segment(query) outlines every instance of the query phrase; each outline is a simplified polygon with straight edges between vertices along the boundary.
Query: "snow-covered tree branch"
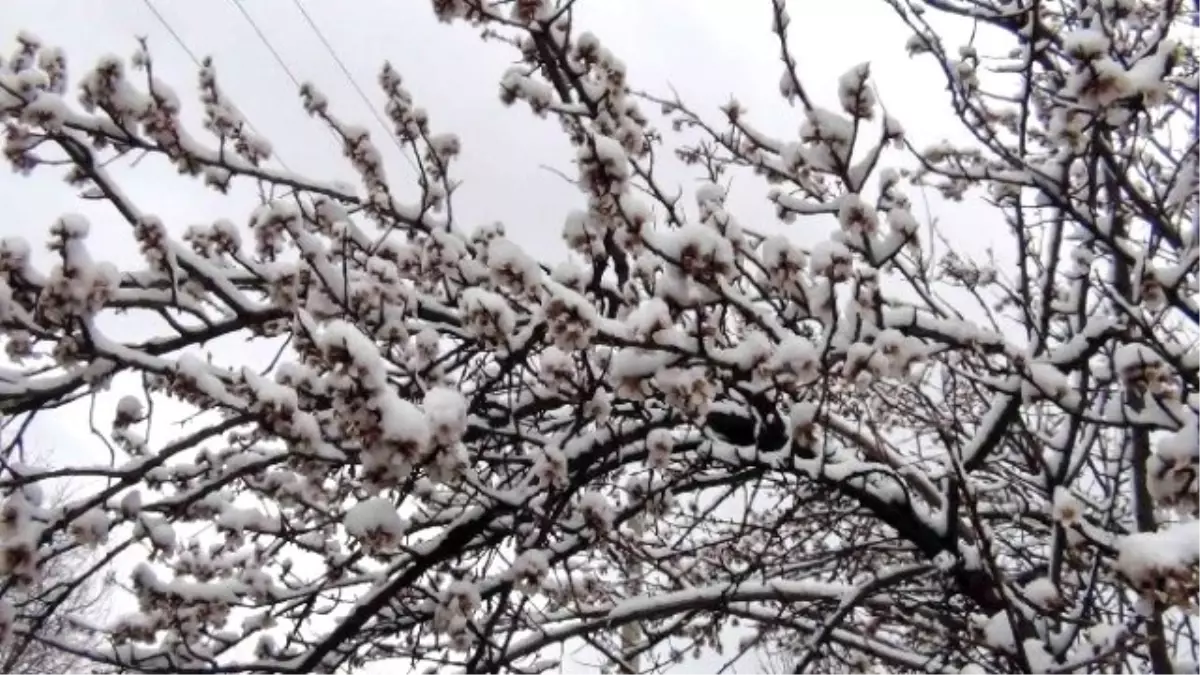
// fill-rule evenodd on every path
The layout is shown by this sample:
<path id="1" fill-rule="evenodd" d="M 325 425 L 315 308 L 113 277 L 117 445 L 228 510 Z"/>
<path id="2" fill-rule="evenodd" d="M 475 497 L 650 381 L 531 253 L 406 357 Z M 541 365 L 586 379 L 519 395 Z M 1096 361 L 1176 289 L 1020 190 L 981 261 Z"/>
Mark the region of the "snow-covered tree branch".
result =
<path id="1" fill-rule="evenodd" d="M 463 223 L 456 215 L 456 163 L 472 151 L 413 99 L 397 66 L 379 70 L 392 134 L 418 168 L 415 187 L 389 178 L 376 138 L 308 83 L 296 103 L 339 138 L 358 185 L 285 172 L 222 89 L 215 62 L 203 63 L 194 104 L 159 79 L 147 45 L 69 76 L 67 54 L 24 33 L 0 73 L 6 156 L 18 173 L 61 174 L 87 199 L 112 206 L 102 224 L 68 212 L 48 227 L 51 268 L 34 266 L 31 237 L 0 240 L 0 327 L 9 363 L 0 373 L 0 412 L 10 441 L 0 455 L 0 634 L 34 640 L 110 667 L 145 672 L 337 672 L 383 658 L 471 672 L 539 672 L 559 668 L 567 645 L 584 644 L 618 672 L 660 671 L 705 649 L 765 654 L 799 672 L 1173 672 L 1198 662 L 1195 609 L 1200 575 L 1198 392 L 1197 59 L 1180 34 L 1187 6 L 1176 0 L 879 0 L 909 32 L 908 51 L 944 75 L 953 112 L 972 141 L 918 148 L 878 95 L 866 63 L 829 82 L 808 76 L 788 48 L 794 38 L 785 0 L 774 0 L 762 35 L 780 46 L 780 106 L 793 106 L 800 128 L 786 137 L 765 130 L 737 100 L 714 112 L 637 86 L 637 74 L 575 20 L 572 0 L 432 0 L 438 17 L 511 45 L 520 59 L 498 82 L 501 102 L 530 110 L 574 147 L 579 209 L 560 215 L 569 259 L 540 260 L 509 238 L 502 224 Z M 135 554 L 136 568 L 117 571 L 140 610 L 89 630 L 101 639 L 93 648 L 39 632 L 13 603 L 56 557 L 83 545 L 100 550 L 78 579 L 106 574 L 105 562 Z M 108 168 L 148 154 L 220 192 L 253 183 L 263 198 L 242 223 L 174 224 L 142 209 Z M 54 412 L 85 417 L 106 463 L 28 463 L 20 437 L 32 418 Z M 979 260 L 954 244 L 972 236 L 973 223 L 939 223 L 913 204 L 927 193 L 974 202 L 1008 226 L 1007 247 Z M 833 228 L 815 247 L 738 219 L 724 186 L 733 175 L 752 183 L 783 222 Z M 121 267 L 92 257 L 99 230 L 137 242 L 140 264 Z M 65 478 L 88 481 L 89 489 L 66 504 L 43 503 L 40 485 Z M 939 27 L 972 21 L 989 40 L 956 45 Z M 663 177 L 663 162 L 679 161 L 705 182 L 695 189 Z M 246 341 L 273 357 L 237 362 Z M 203 130 L 182 122 L 191 105 L 202 111 Z"/>
<path id="2" fill-rule="evenodd" d="M 66 642 L 75 646 L 95 647 L 99 637 L 87 630 L 87 625 L 107 620 L 108 575 L 96 573 L 104 567 L 105 560 L 97 560 L 82 543 L 75 541 L 69 546 L 57 547 L 56 553 L 37 560 L 36 578 L 21 580 L 5 589 L 7 622 L 19 618 L 27 634 L 8 640 L 0 655 L 0 668 L 8 674 L 69 673 L 87 669 L 107 672 L 102 668 L 98 670 L 81 655 L 65 652 L 36 637 L 45 636 L 56 642 Z M 52 504 L 66 503 L 69 493 L 60 488 L 46 498 Z M 66 540 L 69 533 L 60 533 L 59 538 Z"/>

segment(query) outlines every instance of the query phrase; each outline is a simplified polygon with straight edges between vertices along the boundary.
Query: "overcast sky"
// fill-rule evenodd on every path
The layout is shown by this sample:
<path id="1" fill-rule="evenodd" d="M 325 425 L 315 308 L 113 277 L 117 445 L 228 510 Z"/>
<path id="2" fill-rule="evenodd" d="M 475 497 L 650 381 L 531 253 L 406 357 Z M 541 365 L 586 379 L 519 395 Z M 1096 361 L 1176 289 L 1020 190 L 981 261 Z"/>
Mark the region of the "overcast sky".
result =
<path id="1" fill-rule="evenodd" d="M 434 132 L 454 131 L 462 139 L 463 157 L 455 175 L 464 182 L 454 206 L 462 228 L 501 220 L 511 237 L 536 256 L 553 259 L 565 255 L 560 233 L 565 214 L 585 204 L 580 194 L 543 166 L 554 167 L 570 175 L 572 154 L 555 121 L 534 118 L 523 104 L 506 108 L 499 103 L 498 80 L 515 58 L 509 46 L 482 43 L 470 26 L 438 24 L 427 0 L 301 0 L 305 8 L 379 110 L 383 99 L 374 82 L 382 62 L 390 59 L 421 106 L 429 110 Z M 759 128 L 781 136 L 794 136 L 801 119 L 777 94 L 782 67 L 770 26 L 770 0 L 581 0 L 577 25 L 592 32 L 625 61 L 634 87 L 668 95 L 672 85 L 695 110 L 719 123 L 717 107 L 736 95 Z M 788 4 L 800 74 L 817 100 L 835 108 L 837 76 L 859 62 L 870 61 L 884 106 L 922 143 L 940 140 L 954 129 L 940 77 L 929 62 L 911 61 L 904 52 L 904 28 L 881 0 L 795 0 Z M 232 0 L 150 0 L 195 54 L 215 56 L 220 83 L 254 126 L 270 138 L 280 159 L 293 171 L 322 179 L 354 180 L 330 134 L 302 112 L 293 83 Z M 148 37 L 158 77 L 175 87 L 193 121 L 196 66 L 142 0 L 3 0 L 2 19 L 5 31 L 26 30 L 67 51 L 70 67 L 76 75 L 105 54 L 131 55 L 137 35 Z M 244 7 L 297 78 L 314 82 L 331 98 L 336 115 L 369 127 L 387 160 L 389 174 L 402 195 L 413 174 L 291 0 L 243 0 Z M 92 220 L 94 257 L 134 263 L 129 227 L 110 208 L 77 200 L 57 169 L 42 169 L 32 178 L 0 176 L 0 202 L 6 206 L 0 236 L 23 235 L 43 249 L 46 229 L 64 210 L 84 213 Z M 145 212 L 159 215 L 173 232 L 222 217 L 244 224 L 256 197 L 244 187 L 223 198 L 194 180 L 178 177 L 160 161 L 148 160 L 133 168 L 126 162 L 112 170 Z M 786 232 L 805 242 L 826 235 L 832 223 L 803 222 L 788 229 L 776 224 L 764 198 L 766 185 L 746 174 L 735 183 L 735 210 L 748 227 Z M 36 438 L 61 461 L 98 456 L 85 428 L 62 414 L 38 426 Z M 669 167 L 663 182 L 690 189 L 696 178 Z M 968 208 L 938 204 L 942 220 L 975 218 Z M 979 222 L 956 225 L 968 240 L 979 237 Z"/>

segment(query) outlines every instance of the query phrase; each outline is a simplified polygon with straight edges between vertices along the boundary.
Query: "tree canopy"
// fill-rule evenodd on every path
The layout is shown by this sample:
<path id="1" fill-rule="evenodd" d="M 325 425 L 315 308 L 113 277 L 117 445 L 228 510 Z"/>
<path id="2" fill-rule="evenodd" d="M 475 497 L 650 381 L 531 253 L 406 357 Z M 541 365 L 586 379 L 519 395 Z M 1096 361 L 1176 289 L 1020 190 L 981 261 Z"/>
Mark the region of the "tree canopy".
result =
<path id="1" fill-rule="evenodd" d="M 120 669 L 144 672 L 337 672 L 384 659 L 471 672 L 540 672 L 564 667 L 564 647 L 583 643 L 616 672 L 660 672 L 703 651 L 764 655 L 794 672 L 1195 672 L 1199 542 L 1198 510 L 1197 59 L 1182 33 L 1195 10 L 1176 0 L 879 0 L 908 34 L 907 51 L 945 77 L 945 105 L 972 140 L 917 148 L 877 98 L 866 63 L 829 82 L 806 76 L 788 47 L 794 36 L 785 0 L 774 0 L 764 36 L 779 43 L 781 104 L 795 109 L 798 133 L 774 138 L 737 102 L 705 112 L 670 94 L 641 91 L 633 70 L 574 18 L 574 0 L 432 0 L 436 15 L 509 44 L 519 59 L 498 83 L 501 103 L 531 110 L 574 148 L 579 209 L 559 215 L 569 258 L 541 260 L 514 242 L 502 224 L 461 223 L 455 216 L 456 163 L 471 150 L 420 106 L 390 63 L 378 71 L 392 134 L 418 167 L 419 200 L 406 202 L 386 174 L 376 140 L 309 83 L 297 103 L 339 137 L 357 186 L 291 173 L 270 164 L 271 148 L 222 91 L 213 61 L 203 61 L 194 103 L 157 78 L 148 49 L 69 73 L 66 52 L 23 33 L 0 71 L 6 157 L 18 174 L 62 173 L 84 198 L 112 206 L 104 230 L 133 236 L 141 265 L 124 268 L 94 258 L 96 223 L 68 212 L 48 228 L 52 267 L 34 266 L 29 236 L 0 240 L 0 329 L 8 360 L 0 375 L 5 442 L 0 459 L 0 631 Z M 222 193 L 238 182 L 257 183 L 264 198 L 245 220 L 184 228 L 140 209 L 106 167 L 150 153 Z M 118 571 L 138 610 L 85 628 L 99 638 L 91 648 L 40 629 L 59 610 L 28 595 L 98 577 L 130 554 L 137 564 Z M 36 414 L 81 409 L 110 462 L 26 462 L 21 434 Z M 912 201 L 926 192 L 974 203 L 1006 225 L 1005 249 L 984 260 L 967 254 Z M 733 175 L 752 180 L 781 220 L 828 228 L 820 243 L 806 247 L 730 212 L 725 185 Z M 270 362 L 240 364 L 205 349 L 248 339 L 276 349 Z M 999 50 L 948 41 L 939 20 L 971 21 Z M 96 560 L 46 586 L 45 570 L 81 547 L 96 548 Z M 666 183 L 655 160 L 678 157 L 704 182 L 698 187 Z M 63 505 L 43 499 L 44 486 L 68 477 L 92 486 Z M 168 402 L 194 411 L 186 426 L 149 432 Z M 814 90 L 837 91 L 838 108 L 821 107 Z M 189 105 L 202 111 L 203 130 L 182 123 Z M 123 335 L 122 320 L 153 337 Z"/>

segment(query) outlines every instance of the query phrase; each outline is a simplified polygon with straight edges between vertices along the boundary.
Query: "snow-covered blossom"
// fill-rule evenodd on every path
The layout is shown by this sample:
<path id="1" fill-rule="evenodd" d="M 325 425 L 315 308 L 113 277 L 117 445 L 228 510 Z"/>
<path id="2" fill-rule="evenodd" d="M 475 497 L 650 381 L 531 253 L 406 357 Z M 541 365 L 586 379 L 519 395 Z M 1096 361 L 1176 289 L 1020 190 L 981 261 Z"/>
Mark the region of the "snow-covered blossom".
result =
<path id="1" fill-rule="evenodd" d="M 468 647 L 472 639 L 469 628 L 472 624 L 475 612 L 481 607 L 481 597 L 477 586 L 467 581 L 459 580 L 453 582 L 444 590 L 440 594 L 433 620 L 434 629 L 446 634 L 452 639 L 452 644 L 456 649 L 463 650 Z"/>
<path id="2" fill-rule="evenodd" d="M 869 72 L 869 64 L 863 63 L 857 65 L 849 70 L 838 79 L 838 93 L 840 102 L 844 111 L 856 117 L 872 120 L 874 113 L 875 98 L 874 92 L 868 84 Z"/>
<path id="3" fill-rule="evenodd" d="M 802 671 L 1170 670 L 1195 649 L 1199 414 L 1197 156 L 1187 144 L 1196 62 L 1173 3 L 1102 0 L 1016 12 L 1004 1 L 880 4 L 904 15 L 910 52 L 935 64 L 954 114 L 919 148 L 871 81 L 893 70 L 862 62 L 825 81 L 792 49 L 821 25 L 792 19 L 786 0 L 771 0 L 767 27 L 794 126 L 771 124 L 744 91 L 707 115 L 586 30 L 587 17 L 549 0 L 431 0 L 437 20 L 465 23 L 513 57 L 492 72 L 500 101 L 561 138 L 573 165 L 544 167 L 573 200 L 546 195 L 526 152 L 492 153 L 489 169 L 530 178 L 514 215 L 479 197 L 478 135 L 443 128 L 401 75 L 412 63 L 380 66 L 381 129 L 312 83 L 300 83 L 296 104 L 335 140 L 352 182 L 319 180 L 293 171 L 227 92 L 212 58 L 202 60 L 192 101 L 168 85 L 144 41 L 127 60 L 109 54 L 82 66 L 35 36 L 21 33 L 0 66 L 4 153 L 16 175 L 56 174 L 86 206 L 0 239 L 0 411 L 4 419 L 0 498 L 0 638 L 31 631 L 53 643 L 60 592 L 106 565 L 69 566 L 68 582 L 54 570 L 75 549 L 116 563 L 137 611 L 86 629 L 101 639 L 82 649 L 114 669 L 147 672 L 357 670 L 386 655 L 421 668 L 541 672 L 563 667 L 546 656 L 582 634 L 605 652 L 603 668 L 645 670 L 688 657 L 679 646 L 718 651 L 735 621 L 745 649 L 789 656 Z M 124 174 L 165 167 L 221 196 L 251 196 L 256 205 L 211 216 L 150 213 Z M 41 427 L 61 414 L 86 426 L 65 452 L 42 458 Z M 958 44 L 941 33 L 947 14 L 989 27 L 987 38 Z M 52 487 L 65 480 L 82 493 L 57 502 Z M 14 214 L 32 193 L 6 191 Z M 130 255 L 98 260 L 124 238 Z M 540 234 L 561 235 L 565 251 L 545 247 Z"/>
<path id="4" fill-rule="evenodd" d="M 807 339 L 797 336 L 792 336 L 776 346 L 774 354 L 770 357 L 764 366 L 769 374 L 787 381 L 793 381 L 799 384 L 808 384 L 816 380 L 820 374 L 820 355 L 815 346 Z"/>
<path id="5" fill-rule="evenodd" d="M 581 295 L 567 288 L 558 288 L 553 290 L 544 307 L 550 334 L 559 348 L 565 350 L 585 349 L 597 331 L 598 315 L 594 307 Z"/>
<path id="6" fill-rule="evenodd" d="M 598 492 L 585 492 L 579 499 L 577 507 L 585 525 L 594 532 L 601 535 L 605 534 L 612 528 L 615 515 L 611 503 L 605 496 Z"/>
<path id="7" fill-rule="evenodd" d="M 651 468 L 662 469 L 667 467 L 670 461 L 670 456 L 674 447 L 675 441 L 670 431 L 663 428 L 655 428 L 648 433 L 646 440 L 646 445 L 648 454 L 647 463 Z"/>
<path id="8" fill-rule="evenodd" d="M 1079 523 L 1083 516 L 1083 504 L 1066 488 L 1058 485 L 1053 494 L 1052 516 L 1056 522 L 1068 527 Z"/>
<path id="9" fill-rule="evenodd" d="M 653 380 L 655 387 L 662 392 L 668 405 L 675 407 L 687 415 L 695 417 L 704 417 L 715 392 L 707 373 L 702 369 L 697 368 L 687 369 L 667 368 L 657 372 Z"/>
<path id="10" fill-rule="evenodd" d="M 1026 598 L 1037 607 L 1043 609 L 1048 609 L 1060 606 L 1062 601 L 1058 590 L 1049 578 L 1043 576 L 1033 580 L 1025 585 L 1023 591 Z"/>
<path id="11" fill-rule="evenodd" d="M 468 403 L 460 392 L 446 387 L 435 387 L 427 391 L 421 407 L 435 442 L 443 446 L 457 443 L 466 432 L 467 426 Z"/>
<path id="12" fill-rule="evenodd" d="M 77 518 L 71 523 L 70 532 L 74 539 L 83 545 L 92 546 L 105 543 L 108 537 L 109 519 L 102 509 L 92 509 Z"/>
<path id="13" fill-rule="evenodd" d="M 506 573 L 507 577 L 512 580 L 517 588 L 523 592 L 532 594 L 539 590 L 549 571 L 549 564 L 544 552 L 536 549 L 532 549 L 523 552 L 515 559 Z"/>
<path id="14" fill-rule="evenodd" d="M 503 297 L 480 288 L 470 288 L 462 293 L 461 306 L 469 329 L 478 338 L 490 344 L 501 345 L 506 344 L 516 325 L 515 313 Z"/>
<path id="15" fill-rule="evenodd" d="M 533 453 L 532 474 L 544 485 L 557 488 L 564 488 L 568 483 L 568 462 L 562 451 L 555 447 L 545 447 Z"/>
<path id="16" fill-rule="evenodd" d="M 343 522 L 347 534 L 363 541 L 366 546 L 372 549 L 386 549 L 398 543 L 403 536 L 406 526 L 393 504 L 388 500 L 381 497 L 376 497 L 358 503 L 346 512 Z"/>

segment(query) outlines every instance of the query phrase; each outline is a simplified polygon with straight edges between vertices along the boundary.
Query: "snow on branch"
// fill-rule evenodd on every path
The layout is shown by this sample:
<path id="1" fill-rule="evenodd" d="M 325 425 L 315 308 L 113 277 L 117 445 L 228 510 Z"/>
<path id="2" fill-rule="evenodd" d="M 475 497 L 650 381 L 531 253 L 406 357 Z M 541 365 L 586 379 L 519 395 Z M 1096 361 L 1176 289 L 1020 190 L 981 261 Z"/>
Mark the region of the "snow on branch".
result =
<path id="1" fill-rule="evenodd" d="M 336 134 L 357 187 L 271 168 L 271 142 L 253 133 L 222 87 L 214 60 L 202 63 L 196 105 L 159 80 L 147 49 L 69 74 L 67 54 L 23 33 L 0 71 L 6 157 L 16 173 L 42 175 L 63 164 L 82 198 L 111 204 L 110 223 L 67 213 L 44 226 L 50 264 L 38 265 L 27 237 L 0 239 L 0 331 L 7 361 L 0 370 L 0 638 L 34 641 L 107 667 L 148 672 L 335 672 L 390 658 L 429 670 L 540 672 L 561 667 L 559 647 L 580 644 L 620 672 L 659 672 L 694 655 L 761 659 L 790 671 L 1169 672 L 1197 661 L 1198 355 L 1196 137 L 1186 113 L 1195 95 L 1196 55 L 1178 34 L 1183 4 L 1134 0 L 1077 4 L 880 0 L 909 31 L 908 50 L 945 77 L 948 108 L 972 141 L 916 147 L 861 63 L 827 82 L 804 77 L 787 45 L 796 33 L 783 0 L 772 1 L 769 34 L 780 51 L 780 105 L 796 105 L 799 129 L 776 138 L 736 99 L 713 113 L 635 87 L 637 71 L 576 23 L 572 1 L 433 0 L 439 20 L 470 23 L 515 48 L 518 59 L 496 83 L 500 102 L 554 121 L 573 148 L 577 210 L 561 214 L 566 259 L 539 260 L 499 223 L 473 227 L 456 216 L 455 172 L 473 153 L 406 90 L 400 65 L 384 64 L 378 74 L 393 135 L 418 168 L 415 192 L 395 185 L 374 138 L 311 84 L 295 104 Z M 147 152 L 224 195 L 243 182 L 272 188 L 243 223 L 168 224 L 124 193 L 111 164 Z M 92 647 L 38 632 L 70 578 L 46 577 L 51 562 L 71 548 L 95 550 L 114 574 L 135 611 L 87 628 Z M 1006 249 L 974 256 L 912 204 L 924 192 L 973 203 L 1007 227 Z M 84 420 L 101 459 L 26 464 L 25 437 L 33 416 L 57 409 Z M 770 234 L 748 225 L 723 186 L 743 174 L 780 221 Z M 999 52 L 953 43 L 933 27 L 957 16 L 985 25 Z M 98 230 L 136 243 L 138 263 L 121 266 L 99 259 Z M 88 485 L 66 505 L 44 505 L 40 486 L 71 477 Z M 702 181 L 682 192 L 655 159 L 670 152 Z M 823 234 L 807 246 L 786 227 L 799 222 Z M 203 126 L 189 130 L 181 113 L 198 104 Z"/>

